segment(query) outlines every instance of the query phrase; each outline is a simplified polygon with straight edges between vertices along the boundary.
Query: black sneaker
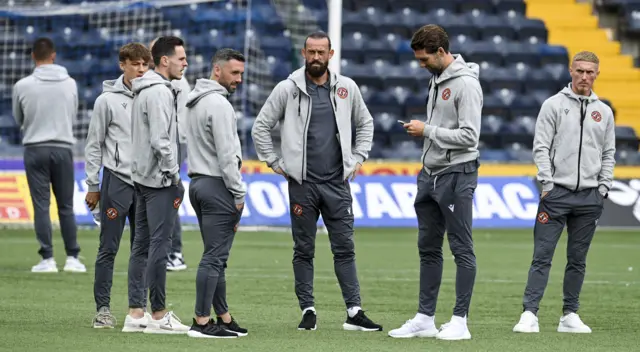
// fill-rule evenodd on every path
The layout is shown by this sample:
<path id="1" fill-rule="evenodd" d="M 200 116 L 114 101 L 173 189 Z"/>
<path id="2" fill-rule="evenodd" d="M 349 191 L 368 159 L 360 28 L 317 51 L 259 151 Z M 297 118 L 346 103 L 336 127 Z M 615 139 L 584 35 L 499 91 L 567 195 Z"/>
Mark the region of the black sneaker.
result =
<path id="1" fill-rule="evenodd" d="M 316 330 L 316 314 L 315 312 L 311 310 L 307 310 L 304 314 L 300 323 L 298 327 L 298 330 Z"/>
<path id="2" fill-rule="evenodd" d="M 222 328 L 216 324 L 212 319 L 205 325 L 201 325 L 197 324 L 195 317 L 193 323 L 190 329 L 187 333 L 188 337 L 201 338 L 237 338 L 238 336 L 236 333 L 230 332 Z"/>
<path id="3" fill-rule="evenodd" d="M 344 330 L 357 331 L 382 331 L 383 327 L 377 324 L 372 321 L 365 315 L 363 310 L 361 310 L 352 318 L 348 316 L 347 317 L 346 321 L 343 325 Z"/>
<path id="4" fill-rule="evenodd" d="M 231 322 L 227 324 L 219 317 L 217 319 L 217 325 L 221 327 L 223 329 L 227 331 L 235 333 L 239 336 L 247 336 L 248 334 L 248 330 L 239 326 L 233 317 L 231 317 Z"/>

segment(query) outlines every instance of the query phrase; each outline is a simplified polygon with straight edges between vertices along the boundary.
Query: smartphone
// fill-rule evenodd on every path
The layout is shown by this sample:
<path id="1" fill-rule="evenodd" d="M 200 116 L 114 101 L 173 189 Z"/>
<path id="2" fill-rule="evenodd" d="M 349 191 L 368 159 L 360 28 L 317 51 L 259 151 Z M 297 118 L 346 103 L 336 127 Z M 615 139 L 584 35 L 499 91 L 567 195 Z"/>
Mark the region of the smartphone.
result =
<path id="1" fill-rule="evenodd" d="M 398 123 L 402 125 L 409 123 L 402 120 L 397 120 Z"/>

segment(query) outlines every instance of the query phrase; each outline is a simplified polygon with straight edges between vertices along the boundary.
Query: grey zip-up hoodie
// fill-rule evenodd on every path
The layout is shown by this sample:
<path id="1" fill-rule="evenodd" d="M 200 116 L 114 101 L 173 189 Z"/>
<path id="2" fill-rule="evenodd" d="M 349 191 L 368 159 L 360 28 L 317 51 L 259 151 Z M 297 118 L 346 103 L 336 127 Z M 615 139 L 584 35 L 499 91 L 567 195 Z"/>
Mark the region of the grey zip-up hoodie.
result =
<path id="1" fill-rule="evenodd" d="M 36 67 L 32 74 L 20 80 L 14 85 L 12 95 L 13 114 L 17 123 L 23 130 L 23 145 L 42 145 L 64 147 L 70 148 L 75 144 L 76 140 L 73 134 L 73 123 L 77 120 L 78 106 L 78 91 L 76 81 L 69 76 L 65 67 L 53 63 Z"/>
<path id="2" fill-rule="evenodd" d="M 238 136 L 235 110 L 227 99 L 228 91 L 215 80 L 205 79 L 197 79 L 194 90 L 188 95 L 187 106 L 187 122 L 188 167 L 190 175 L 197 174 L 222 178 L 226 187 L 235 199 L 236 204 L 244 203 L 246 189 L 243 183 L 240 171 L 242 164 L 242 153 L 240 141 Z"/>
<path id="3" fill-rule="evenodd" d="M 155 71 L 151 70 L 141 77 L 132 80 L 132 88 L 135 95 L 132 110 L 132 150 L 133 154 L 131 170 L 132 174 L 132 181 L 148 187 L 157 188 L 169 187 L 178 183 L 180 179 L 178 160 L 178 144 L 177 135 L 178 131 L 176 97 L 178 93 L 169 81 Z"/>
<path id="4" fill-rule="evenodd" d="M 612 186 L 615 157 L 615 123 L 612 110 L 592 91 L 590 97 L 575 95 L 570 84 L 557 94 L 547 99 L 542 105 L 537 120 L 533 148 L 533 157 L 538 170 L 537 178 L 542 184 L 542 191 L 550 191 L 556 184 L 574 191 L 598 187 L 601 194 L 605 195 Z"/>
<path id="5" fill-rule="evenodd" d="M 299 183 L 306 179 L 306 145 L 308 128 L 311 110 L 311 98 L 306 91 L 305 68 L 303 67 L 293 72 L 287 79 L 277 84 L 264 104 L 255 121 L 252 130 L 252 135 L 259 160 L 265 162 L 274 170 L 280 168 L 291 178 Z M 330 72 L 331 76 L 330 96 L 336 119 L 342 152 L 344 173 L 345 180 L 353 172 L 357 163 L 362 164 L 368 158 L 368 154 L 371 149 L 374 131 L 373 119 L 366 106 L 357 84 L 350 78 Z M 274 149 L 271 131 L 279 121 L 280 123 L 282 157 L 279 157 Z M 352 148 L 352 120 L 355 125 L 355 146 Z"/>
<path id="6" fill-rule="evenodd" d="M 422 159 L 425 171 L 432 176 L 441 173 L 451 166 L 475 160 L 480 156 L 477 148 L 479 141 L 483 100 L 483 94 L 479 79 L 479 66 L 474 63 L 466 63 L 461 55 L 453 55 L 455 59 L 438 77 L 434 75 L 431 79 L 426 112 L 427 119 L 423 134 L 425 138 Z"/>
<path id="7" fill-rule="evenodd" d="M 103 93 L 97 98 L 95 102 L 86 140 L 85 153 L 85 170 L 89 192 L 98 192 L 100 184 L 99 173 L 102 166 L 114 173 L 119 179 L 128 184 L 133 185 L 131 178 L 131 159 L 132 155 L 131 142 L 131 116 L 133 97 L 133 92 L 124 85 L 124 77 L 122 74 L 118 79 L 103 81 Z"/>
<path id="8" fill-rule="evenodd" d="M 178 80 L 174 80 L 171 82 L 174 88 L 175 89 L 180 91 L 177 98 L 177 106 L 179 141 L 182 145 L 187 143 L 186 131 L 187 131 L 186 117 L 187 112 L 186 105 L 191 88 L 186 78 L 186 75 L 183 75 L 182 79 Z"/>

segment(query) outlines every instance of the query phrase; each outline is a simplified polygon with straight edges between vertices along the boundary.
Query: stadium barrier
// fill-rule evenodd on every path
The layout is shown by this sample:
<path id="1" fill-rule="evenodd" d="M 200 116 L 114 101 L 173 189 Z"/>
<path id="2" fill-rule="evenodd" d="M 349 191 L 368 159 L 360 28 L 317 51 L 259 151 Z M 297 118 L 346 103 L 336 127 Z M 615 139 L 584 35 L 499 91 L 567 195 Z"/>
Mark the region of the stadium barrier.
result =
<path id="1" fill-rule="evenodd" d="M 419 164 L 405 163 L 373 163 L 363 168 L 363 174 L 350 184 L 353 200 L 352 210 L 357 227 L 417 227 L 417 222 L 413 204 L 416 193 L 416 173 L 420 169 Z M 481 174 L 474 198 L 473 220 L 475 228 L 529 228 L 533 226 L 537 215 L 539 188 L 533 176 L 502 176 Z M 241 222 L 242 227 L 288 227 L 290 223 L 287 182 L 280 176 L 272 173 L 258 163 L 250 162 L 245 164 L 243 172 L 247 188 L 246 206 Z M 33 211 L 22 160 L 0 160 L 0 225 L 31 224 L 33 220 Z M 599 222 L 600 227 L 640 227 L 640 177 L 631 179 L 617 179 L 605 203 L 604 213 Z M 83 163 L 79 161 L 76 165 L 74 210 L 79 225 L 93 225 L 92 214 L 83 201 L 87 190 Z M 182 205 L 179 210 L 184 225 L 198 225 L 194 211 L 190 204 L 187 191 Z M 51 218 L 57 222 L 57 209 L 52 198 Z M 190 179 L 183 173 L 184 187 L 188 190 Z"/>

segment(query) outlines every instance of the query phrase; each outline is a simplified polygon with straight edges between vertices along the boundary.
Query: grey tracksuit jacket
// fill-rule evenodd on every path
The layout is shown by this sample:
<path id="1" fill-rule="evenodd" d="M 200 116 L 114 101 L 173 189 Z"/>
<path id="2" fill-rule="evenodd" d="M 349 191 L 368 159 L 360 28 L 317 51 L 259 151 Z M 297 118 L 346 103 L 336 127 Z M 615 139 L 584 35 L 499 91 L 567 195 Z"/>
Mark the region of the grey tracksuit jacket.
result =
<path id="1" fill-rule="evenodd" d="M 280 168 L 291 178 L 299 183 L 306 179 L 306 145 L 308 128 L 311 110 L 311 98 L 306 91 L 305 68 L 303 67 L 293 72 L 287 79 L 277 84 L 264 104 L 255 121 L 252 130 L 252 135 L 259 160 L 265 162 L 274 170 Z M 345 179 L 353 172 L 357 163 L 364 163 L 371 149 L 374 131 L 373 119 L 366 106 L 357 84 L 350 78 L 330 72 L 331 76 L 331 85 L 330 94 L 333 107 L 336 118 L 343 159 L 344 175 Z M 280 121 L 281 139 L 281 158 L 274 150 L 271 131 Z M 355 146 L 352 147 L 352 122 L 356 125 Z"/>
<path id="2" fill-rule="evenodd" d="M 556 184 L 574 191 L 597 187 L 602 195 L 606 194 L 612 185 L 615 160 L 615 123 L 612 111 L 593 91 L 589 97 L 574 94 L 570 84 L 557 94 L 549 98 L 542 104 L 536 124 L 533 149 L 534 161 L 538 169 L 537 179 L 541 182 L 543 191 L 550 191 Z"/>
<path id="3" fill-rule="evenodd" d="M 455 60 L 438 76 L 434 75 L 431 79 L 427 108 L 427 119 L 423 134 L 425 138 L 422 159 L 425 171 L 431 175 L 439 174 L 451 166 L 474 160 L 480 156 L 477 148 L 479 141 L 483 100 L 483 94 L 479 80 L 479 66 L 474 63 L 466 63 L 461 55 L 454 55 Z"/>
<path id="4" fill-rule="evenodd" d="M 132 88 L 135 94 L 132 110 L 132 162 L 131 169 L 133 182 L 152 188 L 161 188 L 170 186 L 179 182 L 178 145 L 177 96 L 178 92 L 169 81 L 151 69 L 141 77 L 132 80 Z"/>
<path id="5" fill-rule="evenodd" d="M 186 133 L 188 149 L 188 167 L 190 175 L 197 174 L 222 178 L 226 187 L 234 197 L 236 204 L 244 203 L 246 188 L 242 181 L 240 170 L 242 165 L 242 155 L 241 144 L 238 136 L 235 110 L 227 99 L 228 91 L 215 80 L 205 79 L 198 79 L 193 91 L 189 94 L 186 105 L 187 129 Z"/>
<path id="6" fill-rule="evenodd" d="M 23 130 L 23 145 L 43 145 L 65 147 L 70 148 L 75 144 L 76 140 L 73 134 L 73 123 L 77 120 L 78 106 L 78 93 L 76 81 L 68 75 L 66 68 L 55 64 L 48 64 L 36 67 L 32 74 L 20 80 L 14 85 L 12 95 L 13 114 L 16 121 Z"/>
<path id="7" fill-rule="evenodd" d="M 119 179 L 128 184 L 132 185 L 131 176 L 131 160 L 132 156 L 131 141 L 131 113 L 134 93 L 124 85 L 124 77 L 122 74 L 118 79 L 103 81 L 103 93 L 96 99 L 87 135 L 85 150 L 85 170 L 89 192 L 98 192 L 100 183 L 99 176 L 100 168 L 103 166 L 113 172 Z"/>

